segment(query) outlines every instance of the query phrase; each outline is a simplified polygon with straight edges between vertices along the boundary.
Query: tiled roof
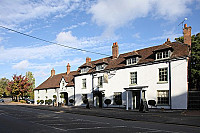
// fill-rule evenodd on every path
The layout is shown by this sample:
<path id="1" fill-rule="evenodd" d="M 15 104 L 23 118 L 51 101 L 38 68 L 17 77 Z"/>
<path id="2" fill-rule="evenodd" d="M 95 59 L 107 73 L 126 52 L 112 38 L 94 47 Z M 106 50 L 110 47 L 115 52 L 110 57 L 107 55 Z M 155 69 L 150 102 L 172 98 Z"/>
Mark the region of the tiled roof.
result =
<path id="1" fill-rule="evenodd" d="M 67 73 L 62 73 L 55 75 L 51 77 L 51 76 L 45 81 L 36 88 L 35 87 L 36 91 L 38 89 L 42 89 L 55 88 L 59 88 L 60 86 L 60 82 L 63 77 L 67 83 L 71 85 L 75 84 L 73 83 L 74 75 L 78 73 L 77 71 L 73 71 L 68 74 L 70 75 L 65 74 Z"/>
<path id="2" fill-rule="evenodd" d="M 61 78 L 63 77 L 68 84 L 65 86 L 74 86 L 74 81 L 73 83 L 74 77 L 75 75 L 79 75 L 80 73 L 80 69 L 84 67 L 90 67 L 89 71 L 87 73 L 95 72 L 96 71 L 95 69 L 97 64 L 106 63 L 107 65 L 105 69 L 105 70 L 121 68 L 126 67 L 126 58 L 128 57 L 135 56 L 139 56 L 140 59 L 139 60 L 137 64 L 141 64 L 145 63 L 154 62 L 155 60 L 155 52 L 158 51 L 169 48 L 174 50 L 173 51 L 172 54 L 170 58 L 186 57 L 189 56 L 189 48 L 187 44 L 185 44 L 177 42 L 172 42 L 168 41 L 170 42 L 165 42 L 164 44 L 147 48 L 142 49 L 126 53 L 122 54 L 119 55 L 118 58 L 114 59 L 112 59 L 112 56 L 104 58 L 89 62 L 90 63 L 85 63 L 79 67 L 77 71 L 70 72 L 68 76 L 66 73 L 57 74 L 52 77 L 50 77 L 35 89 L 43 89 L 54 88 L 58 88 L 60 83 Z"/>
<path id="3" fill-rule="evenodd" d="M 158 48 L 154 50 L 154 52 L 159 51 L 161 51 L 167 49 L 171 49 L 173 47 L 171 46 L 170 45 L 171 42 L 166 42 L 162 45 L 158 46 Z"/>
<path id="4" fill-rule="evenodd" d="M 150 62 L 154 62 L 155 60 L 155 52 L 158 51 L 166 49 L 170 49 L 169 48 L 173 50 L 172 54 L 170 58 L 172 59 L 173 58 L 184 57 L 189 56 L 189 49 L 188 45 L 182 43 L 176 42 L 172 42 L 168 41 L 161 45 L 151 47 L 138 50 L 122 54 L 121 54 L 117 57 L 119 58 L 113 59 L 111 57 L 107 57 L 103 59 L 107 59 L 108 63 L 107 67 L 104 69 L 106 70 L 120 68 L 122 68 L 126 66 L 126 58 L 128 57 L 135 56 L 139 56 L 140 58 L 137 64 L 141 64 Z M 89 63 L 93 66 L 92 67 L 88 72 L 88 73 L 95 72 L 95 64 L 101 60 L 104 60 L 102 59 L 98 59 L 100 60 L 92 61 Z"/>

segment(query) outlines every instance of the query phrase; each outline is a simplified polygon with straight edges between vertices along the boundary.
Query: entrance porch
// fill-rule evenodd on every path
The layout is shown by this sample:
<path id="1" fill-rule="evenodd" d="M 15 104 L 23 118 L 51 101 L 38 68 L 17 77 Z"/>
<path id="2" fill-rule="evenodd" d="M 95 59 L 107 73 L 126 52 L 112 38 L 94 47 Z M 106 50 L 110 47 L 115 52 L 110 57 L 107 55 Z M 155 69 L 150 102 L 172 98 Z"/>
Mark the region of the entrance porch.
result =
<path id="1" fill-rule="evenodd" d="M 135 87 L 124 88 L 126 91 L 126 110 L 130 109 L 129 108 L 130 106 L 132 110 L 135 109 L 139 109 L 141 102 L 142 99 L 145 99 L 145 93 L 146 89 L 144 89 L 149 87 L 147 86 L 133 86 Z"/>

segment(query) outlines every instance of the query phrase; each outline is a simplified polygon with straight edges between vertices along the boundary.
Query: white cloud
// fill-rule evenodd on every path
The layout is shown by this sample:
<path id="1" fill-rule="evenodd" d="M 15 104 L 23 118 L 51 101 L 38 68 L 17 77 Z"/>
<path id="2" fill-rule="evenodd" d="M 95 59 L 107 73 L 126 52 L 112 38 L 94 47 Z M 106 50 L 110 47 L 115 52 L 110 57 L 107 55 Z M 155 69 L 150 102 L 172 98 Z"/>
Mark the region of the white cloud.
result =
<path id="1" fill-rule="evenodd" d="M 182 17 L 190 13 L 191 13 L 191 9 L 188 7 L 192 0 L 175 0 L 177 1 L 171 0 L 141 0 L 125 0 L 127 1 L 121 0 L 117 0 L 113 1 L 109 0 L 99 0 L 98 2 L 91 6 L 91 7 L 88 11 L 88 13 L 92 14 L 92 20 L 101 26 L 105 26 L 105 33 L 108 34 L 112 34 L 117 28 L 122 27 L 128 23 L 134 21 L 135 19 L 144 17 L 151 16 L 154 18 L 160 18 L 169 21 L 175 21 L 178 17 Z"/>
<path id="2" fill-rule="evenodd" d="M 77 37 L 72 35 L 71 31 L 67 31 L 69 32 L 61 32 L 57 35 L 56 40 L 58 43 L 63 44 L 75 42 L 77 42 Z"/>
<path id="3" fill-rule="evenodd" d="M 72 11 L 78 7 L 80 2 L 79 0 L 74 1 L 72 0 L 62 0 L 58 1 L 50 0 L 39 1 L 21 0 L 16 0 L 12 1 L 6 0 L 2 0 L 4 1 L 0 1 L 0 23 L 7 24 L 14 24 L 22 22 L 26 20 L 42 18 L 47 17 L 58 12 L 61 13 L 61 12 L 66 15 L 67 13 Z"/>
<path id="4" fill-rule="evenodd" d="M 170 38 L 171 41 L 174 41 L 175 38 L 182 36 L 182 34 L 177 34 L 175 28 L 174 28 L 171 30 L 163 31 L 163 34 L 159 36 L 155 37 L 153 37 L 150 39 L 151 41 L 158 40 L 164 40 L 162 39 L 167 40 L 167 38 Z"/>
<path id="5" fill-rule="evenodd" d="M 99 25 L 101 25 L 106 26 L 107 30 L 107 32 L 112 32 L 113 29 L 118 28 L 122 26 L 130 21 L 135 19 L 139 17 L 145 17 L 148 13 L 150 7 L 150 2 L 146 0 L 125 0 L 127 1 L 119 0 L 112 1 L 108 0 L 100 0 L 96 3 L 98 4 L 93 5 L 89 11 L 87 12 L 93 14 L 92 19 L 95 22 Z"/>
<path id="6" fill-rule="evenodd" d="M 180 17 L 182 17 L 189 13 L 191 13 L 191 9 L 188 7 L 189 5 L 193 0 L 155 0 L 154 9 L 155 9 L 154 16 L 157 18 L 162 18 L 169 21 L 174 21 L 178 19 Z"/>
<path id="7" fill-rule="evenodd" d="M 132 38 L 140 39 L 141 37 L 140 38 L 140 33 L 136 33 L 132 35 L 134 37 Z"/>
<path id="8" fill-rule="evenodd" d="M 2 61 L 9 62 L 21 60 L 38 59 L 38 60 L 43 59 L 48 57 L 49 58 L 58 58 L 64 56 L 67 49 L 56 45 L 51 44 L 53 45 L 38 46 L 26 47 L 19 47 L 5 48 L 2 46 L 0 46 L 0 51 L 1 49 L 0 56 L 0 60 Z M 70 56 L 70 53 L 67 55 Z"/>
<path id="9" fill-rule="evenodd" d="M 83 26 L 87 24 L 87 22 L 82 22 L 75 25 L 72 25 L 69 27 L 62 29 L 65 30 L 71 30 L 80 26 Z"/>
<path id="10" fill-rule="evenodd" d="M 27 69 L 29 67 L 29 63 L 28 60 L 24 60 L 12 66 L 13 69 L 17 69 L 22 70 Z"/>

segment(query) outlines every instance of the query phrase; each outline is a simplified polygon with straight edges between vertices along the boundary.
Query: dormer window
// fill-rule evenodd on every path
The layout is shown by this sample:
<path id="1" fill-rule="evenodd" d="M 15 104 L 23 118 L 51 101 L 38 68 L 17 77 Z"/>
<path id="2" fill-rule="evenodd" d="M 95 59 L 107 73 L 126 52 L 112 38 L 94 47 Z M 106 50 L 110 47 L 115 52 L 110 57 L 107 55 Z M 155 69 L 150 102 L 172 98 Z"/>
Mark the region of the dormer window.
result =
<path id="1" fill-rule="evenodd" d="M 169 50 L 165 51 L 159 52 L 156 53 L 156 60 L 169 58 L 171 54 L 171 51 Z"/>
<path id="2" fill-rule="evenodd" d="M 101 64 L 96 66 L 96 71 L 99 71 L 104 69 L 105 68 L 105 64 Z"/>
<path id="3" fill-rule="evenodd" d="M 132 57 L 127 59 L 126 60 L 126 65 L 132 65 L 137 63 L 137 58 L 139 57 Z"/>
<path id="4" fill-rule="evenodd" d="M 87 73 L 89 69 L 88 67 L 83 67 L 85 68 L 81 68 L 81 73 Z"/>

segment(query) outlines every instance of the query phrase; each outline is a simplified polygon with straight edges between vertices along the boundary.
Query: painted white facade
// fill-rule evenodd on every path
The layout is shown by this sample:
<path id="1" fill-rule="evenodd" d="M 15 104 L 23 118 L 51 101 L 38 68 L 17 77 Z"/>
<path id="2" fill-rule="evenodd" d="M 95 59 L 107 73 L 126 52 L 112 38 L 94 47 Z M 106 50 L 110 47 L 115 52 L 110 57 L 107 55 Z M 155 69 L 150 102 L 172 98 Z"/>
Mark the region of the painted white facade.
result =
<path id="1" fill-rule="evenodd" d="M 53 96 L 56 95 L 57 99 L 56 97 L 57 105 L 59 104 L 57 103 L 64 103 L 64 101 L 65 99 L 60 97 L 62 93 L 67 93 L 68 97 L 68 101 L 67 99 L 68 104 L 66 105 L 71 105 L 73 104 L 69 102 L 70 99 L 74 99 L 74 87 L 66 87 L 67 84 L 64 78 L 62 78 L 60 82 L 60 87 L 58 88 L 52 88 L 44 89 L 34 90 L 34 95 L 35 103 L 33 104 L 37 104 L 37 100 L 45 100 L 43 101 L 47 100 L 52 99 L 52 101 L 54 100 Z M 45 104 L 44 102 L 43 106 Z"/>
<path id="2" fill-rule="evenodd" d="M 103 96 L 103 104 L 105 99 L 111 99 L 112 101 L 110 106 L 115 106 L 119 107 L 117 105 L 113 105 L 113 98 L 114 92 L 122 92 L 122 103 L 121 107 L 127 106 L 126 105 L 127 97 L 125 88 L 140 86 L 146 86 L 148 87 L 141 90 L 145 90 L 145 97 L 147 101 L 150 100 L 156 100 L 157 102 L 157 91 L 160 90 L 169 90 L 169 63 L 165 61 L 166 62 L 152 63 L 146 64 L 138 66 L 127 67 L 122 69 L 115 70 L 108 72 L 104 72 L 94 73 L 93 83 L 94 87 L 94 90 L 99 89 L 99 91 L 103 91 L 105 96 Z M 188 62 L 187 59 L 182 59 L 178 60 L 172 60 L 171 63 L 171 109 L 187 109 L 187 66 Z M 75 101 L 77 106 L 83 105 L 83 102 L 81 98 L 82 94 L 88 94 L 88 97 L 89 101 L 93 101 L 92 86 L 92 74 L 85 74 L 87 75 L 83 75 L 75 76 L 75 81 L 76 97 Z M 159 80 L 159 68 L 168 68 L 168 81 L 165 83 L 160 83 Z M 103 74 L 108 74 L 108 83 L 103 83 L 103 87 L 98 89 L 98 78 L 99 76 L 103 76 Z M 130 72 L 137 72 L 137 84 L 133 86 L 131 85 L 130 84 Z M 133 102 L 132 91 L 128 91 L 129 94 L 128 105 L 129 108 L 134 108 L 133 106 Z M 86 79 L 86 83 L 87 85 L 86 89 L 82 89 L 82 79 Z M 170 105 L 166 106 L 157 106 L 157 108 L 170 108 Z M 94 106 L 96 106 L 96 96 L 94 99 Z M 105 103 L 104 106 L 106 106 Z"/>

